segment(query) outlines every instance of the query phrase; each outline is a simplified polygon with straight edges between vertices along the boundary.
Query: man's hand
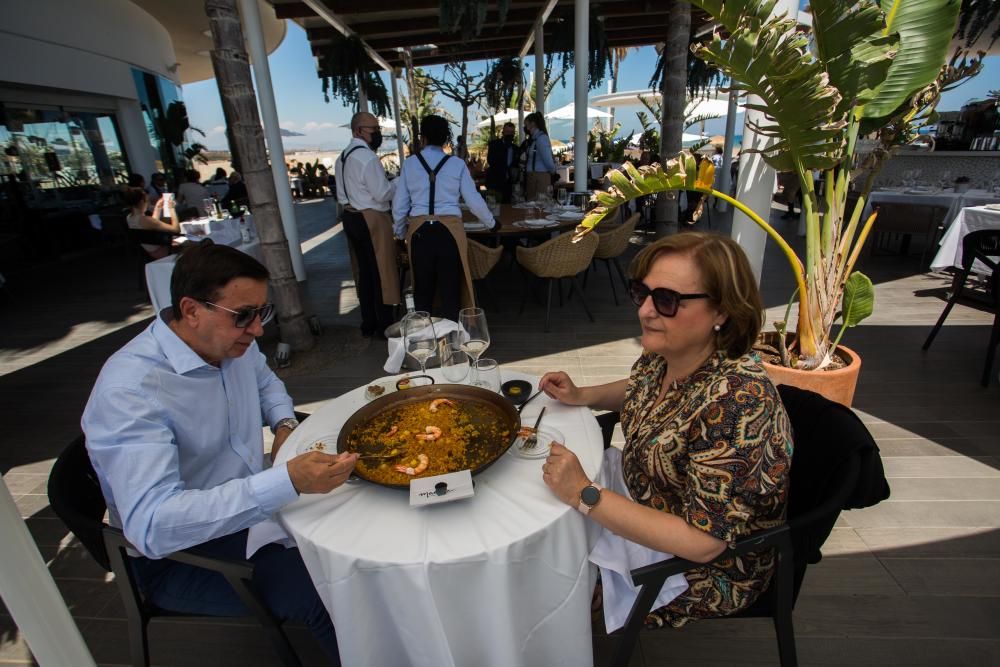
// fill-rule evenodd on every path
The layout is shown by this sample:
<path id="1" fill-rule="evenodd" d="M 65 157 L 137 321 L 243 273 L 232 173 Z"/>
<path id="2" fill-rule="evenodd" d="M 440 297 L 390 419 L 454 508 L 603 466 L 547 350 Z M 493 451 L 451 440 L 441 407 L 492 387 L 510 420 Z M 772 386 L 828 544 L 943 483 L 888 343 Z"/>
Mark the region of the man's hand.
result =
<path id="1" fill-rule="evenodd" d="M 353 470 L 358 457 L 356 453 L 332 455 L 319 452 L 309 452 L 290 459 L 287 464 L 288 474 L 295 489 L 300 493 L 311 493 L 315 494 L 326 493 L 338 487 L 345 482 Z"/>

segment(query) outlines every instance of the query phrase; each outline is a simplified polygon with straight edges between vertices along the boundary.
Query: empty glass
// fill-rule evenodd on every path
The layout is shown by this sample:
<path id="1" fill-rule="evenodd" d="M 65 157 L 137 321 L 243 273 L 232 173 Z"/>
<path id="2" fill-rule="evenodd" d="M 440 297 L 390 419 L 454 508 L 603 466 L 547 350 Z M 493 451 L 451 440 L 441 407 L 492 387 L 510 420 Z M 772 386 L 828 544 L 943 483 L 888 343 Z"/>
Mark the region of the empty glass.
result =
<path id="1" fill-rule="evenodd" d="M 470 366 L 470 357 L 461 347 L 461 333 L 456 331 L 451 333 L 439 342 L 439 354 L 441 368 L 445 378 L 451 383 L 458 384 L 465 380 L 469 372 Z"/>
<path id="2" fill-rule="evenodd" d="M 557 195 L 558 199 L 558 203 L 562 206 L 566 206 L 568 202 L 568 191 L 564 188 L 559 188 Z"/>
<path id="3" fill-rule="evenodd" d="M 475 367 L 477 379 L 471 384 L 495 392 L 500 392 L 501 380 L 499 365 L 497 361 L 489 358 L 481 358 L 476 363 Z"/>

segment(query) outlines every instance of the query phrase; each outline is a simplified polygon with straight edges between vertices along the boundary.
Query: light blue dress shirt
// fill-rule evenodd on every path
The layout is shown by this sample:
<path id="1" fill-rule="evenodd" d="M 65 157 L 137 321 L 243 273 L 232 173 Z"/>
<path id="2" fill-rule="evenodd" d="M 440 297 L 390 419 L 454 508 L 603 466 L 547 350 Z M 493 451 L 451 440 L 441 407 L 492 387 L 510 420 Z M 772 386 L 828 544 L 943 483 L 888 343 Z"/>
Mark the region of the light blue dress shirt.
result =
<path id="1" fill-rule="evenodd" d="M 494 218 L 478 190 L 464 161 L 456 157 L 450 157 L 435 178 L 435 214 L 462 217 L 459 205 L 459 194 L 477 219 L 491 227 L 495 224 Z M 399 238 L 405 238 L 408 217 L 428 214 L 429 208 L 430 182 L 427 173 L 415 155 L 404 161 L 393 201 L 394 233 Z M 438 146 L 427 146 L 420 152 L 430 169 L 434 170 L 446 154 Z"/>
<path id="2" fill-rule="evenodd" d="M 526 166 L 525 168 L 527 172 L 539 172 L 556 173 L 556 166 L 553 157 L 550 138 L 547 134 L 536 128 L 533 132 L 533 139 L 526 156 Z"/>
<path id="3" fill-rule="evenodd" d="M 292 402 L 282 382 L 272 373 L 255 342 L 241 357 L 224 360 L 219 368 L 208 364 L 172 331 L 163 317 L 171 312 L 168 308 L 149 327 L 112 356 L 103 367 L 81 418 L 87 447 L 108 504 L 111 524 L 122 528 L 128 541 L 143 555 L 154 559 L 247 528 L 264 520 L 298 497 L 284 464 L 265 469 L 261 419 L 271 425 L 294 415 Z"/>

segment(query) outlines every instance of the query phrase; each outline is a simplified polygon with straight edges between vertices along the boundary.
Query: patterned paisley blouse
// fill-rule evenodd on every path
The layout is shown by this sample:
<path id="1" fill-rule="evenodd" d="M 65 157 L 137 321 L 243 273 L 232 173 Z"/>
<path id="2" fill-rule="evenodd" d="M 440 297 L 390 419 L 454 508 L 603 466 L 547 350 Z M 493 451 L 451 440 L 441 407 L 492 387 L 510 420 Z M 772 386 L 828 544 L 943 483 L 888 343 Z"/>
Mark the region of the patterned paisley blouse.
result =
<path id="1" fill-rule="evenodd" d="M 784 521 L 792 452 L 791 426 L 777 391 L 755 360 L 749 355 L 733 360 L 718 351 L 690 376 L 669 388 L 660 404 L 656 403 L 666 369 L 665 359 L 647 351 L 634 365 L 628 382 L 621 420 L 626 442 L 623 453 L 623 475 L 634 501 L 682 517 L 690 524 L 730 544 L 753 532 L 779 525 Z M 653 611 L 647 619 L 647 626 L 681 626 L 691 619 L 731 615 L 751 605 L 768 584 L 775 565 L 773 552 L 766 551 L 720 561 L 717 565 L 700 567 L 685 573 L 690 588 L 666 606 Z"/>

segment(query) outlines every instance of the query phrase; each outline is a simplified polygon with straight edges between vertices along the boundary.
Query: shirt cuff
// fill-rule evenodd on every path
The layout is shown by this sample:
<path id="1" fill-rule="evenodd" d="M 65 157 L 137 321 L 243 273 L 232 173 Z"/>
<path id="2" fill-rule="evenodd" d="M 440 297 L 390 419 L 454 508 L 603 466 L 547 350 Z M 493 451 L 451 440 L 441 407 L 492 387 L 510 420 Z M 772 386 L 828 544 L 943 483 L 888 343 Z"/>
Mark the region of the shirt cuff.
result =
<path id="1" fill-rule="evenodd" d="M 297 499 L 299 494 L 294 487 L 289 476 L 286 463 L 282 463 L 249 477 L 252 492 L 262 512 L 268 515 L 273 514 L 281 508 Z"/>

